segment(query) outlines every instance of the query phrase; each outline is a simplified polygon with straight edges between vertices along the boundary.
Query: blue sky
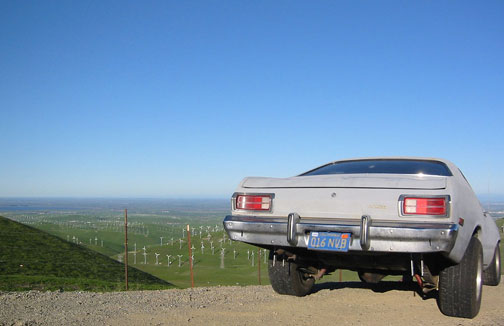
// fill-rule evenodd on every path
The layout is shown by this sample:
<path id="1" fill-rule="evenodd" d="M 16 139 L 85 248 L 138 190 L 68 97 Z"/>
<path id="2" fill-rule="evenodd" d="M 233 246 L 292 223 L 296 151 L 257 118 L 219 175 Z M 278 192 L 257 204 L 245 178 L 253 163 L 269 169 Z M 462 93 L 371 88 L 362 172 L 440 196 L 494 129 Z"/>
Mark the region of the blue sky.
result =
<path id="1" fill-rule="evenodd" d="M 229 197 L 240 180 L 247 175 L 289 177 L 327 162 L 343 158 L 388 155 L 444 157 L 459 165 L 478 194 L 504 194 L 502 127 L 504 122 L 504 2 L 498 1 L 96 1 L 0 1 L 0 196 L 173 197 Z"/>

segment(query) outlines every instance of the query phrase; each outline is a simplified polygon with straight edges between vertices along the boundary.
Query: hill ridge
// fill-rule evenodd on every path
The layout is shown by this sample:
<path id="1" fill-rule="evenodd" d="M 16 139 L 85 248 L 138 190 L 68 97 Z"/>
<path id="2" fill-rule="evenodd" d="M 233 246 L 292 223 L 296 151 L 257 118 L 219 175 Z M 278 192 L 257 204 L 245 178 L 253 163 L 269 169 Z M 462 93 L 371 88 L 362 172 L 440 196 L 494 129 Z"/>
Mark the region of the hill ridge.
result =
<path id="1" fill-rule="evenodd" d="M 11 220 L 0 216 L 0 290 L 27 290 L 31 289 L 48 290 L 120 290 L 124 288 L 124 264 L 118 262 L 107 256 L 32 227 Z M 129 266 L 128 271 L 131 288 L 136 289 L 152 289 L 169 288 L 171 284 L 152 275 Z"/>

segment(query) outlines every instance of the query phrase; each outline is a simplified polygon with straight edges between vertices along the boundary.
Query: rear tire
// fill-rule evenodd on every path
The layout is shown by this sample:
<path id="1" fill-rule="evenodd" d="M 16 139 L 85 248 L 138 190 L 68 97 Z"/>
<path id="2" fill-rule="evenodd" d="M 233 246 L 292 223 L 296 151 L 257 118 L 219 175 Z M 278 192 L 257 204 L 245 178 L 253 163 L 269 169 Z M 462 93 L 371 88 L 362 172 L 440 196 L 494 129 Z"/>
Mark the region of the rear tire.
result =
<path id="1" fill-rule="evenodd" d="M 442 313 L 448 316 L 467 318 L 474 318 L 480 311 L 483 279 L 483 270 L 482 247 L 480 241 L 474 236 L 470 242 L 462 259 L 459 264 L 453 265 L 445 268 L 440 272 L 439 279 L 439 288 L 438 305 Z"/>
<path id="2" fill-rule="evenodd" d="M 500 250 L 499 243 L 497 243 L 494 253 L 494 256 L 491 263 L 490 264 L 484 272 L 483 277 L 483 281 L 484 285 L 496 286 L 499 285 L 501 277 L 501 263 Z"/>
<path id="3" fill-rule="evenodd" d="M 304 296 L 310 292 L 314 284 L 314 279 L 311 277 L 307 277 L 304 272 L 300 272 L 299 267 L 295 262 L 288 260 L 286 256 L 277 255 L 275 262 L 273 258 L 274 252 L 270 249 L 268 269 L 270 282 L 275 292 L 285 295 Z"/>

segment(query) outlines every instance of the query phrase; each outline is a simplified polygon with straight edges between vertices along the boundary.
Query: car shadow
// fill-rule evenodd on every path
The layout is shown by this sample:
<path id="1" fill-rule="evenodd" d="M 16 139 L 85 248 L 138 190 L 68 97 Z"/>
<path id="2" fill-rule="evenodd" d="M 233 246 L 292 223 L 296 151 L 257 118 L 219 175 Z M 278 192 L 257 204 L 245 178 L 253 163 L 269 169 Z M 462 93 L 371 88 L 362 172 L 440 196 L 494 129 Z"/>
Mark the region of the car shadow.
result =
<path id="1" fill-rule="evenodd" d="M 337 290 L 346 288 L 370 290 L 377 293 L 383 293 L 391 291 L 397 291 L 412 292 L 416 295 L 418 295 L 424 300 L 437 298 L 437 291 L 431 291 L 425 294 L 418 285 L 417 283 L 413 282 L 386 281 L 382 281 L 378 283 L 374 284 L 357 281 L 351 281 L 347 282 L 330 282 L 316 283 L 313 287 L 311 293 L 316 293 L 322 290 Z"/>

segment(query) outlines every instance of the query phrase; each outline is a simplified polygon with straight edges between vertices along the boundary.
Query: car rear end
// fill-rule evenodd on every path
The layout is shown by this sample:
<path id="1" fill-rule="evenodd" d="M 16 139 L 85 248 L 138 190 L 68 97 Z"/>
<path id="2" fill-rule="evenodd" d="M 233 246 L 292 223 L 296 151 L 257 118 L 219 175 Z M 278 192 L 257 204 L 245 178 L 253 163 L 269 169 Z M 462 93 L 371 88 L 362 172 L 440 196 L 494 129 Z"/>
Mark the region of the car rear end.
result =
<path id="1" fill-rule="evenodd" d="M 224 219 L 224 226 L 232 240 L 241 241 L 274 250 L 280 249 L 303 260 L 319 269 L 323 266 L 330 268 L 346 268 L 356 270 L 384 270 L 402 272 L 409 268 L 412 255 L 434 254 L 447 256 L 454 245 L 459 226 L 453 219 L 450 186 L 451 171 L 443 162 L 435 160 L 395 159 L 371 159 L 334 162 L 295 177 L 282 179 L 270 178 L 247 178 L 242 181 L 231 199 L 232 213 Z"/>

